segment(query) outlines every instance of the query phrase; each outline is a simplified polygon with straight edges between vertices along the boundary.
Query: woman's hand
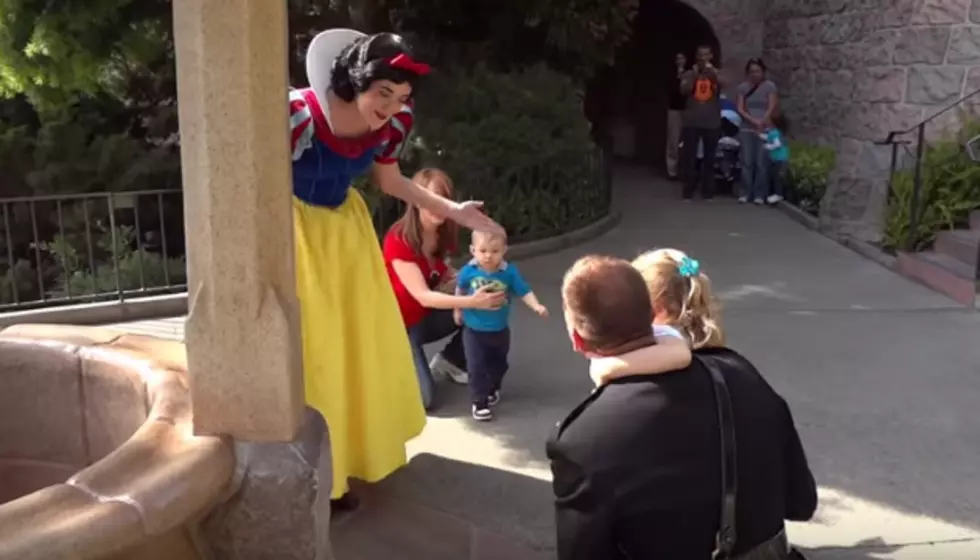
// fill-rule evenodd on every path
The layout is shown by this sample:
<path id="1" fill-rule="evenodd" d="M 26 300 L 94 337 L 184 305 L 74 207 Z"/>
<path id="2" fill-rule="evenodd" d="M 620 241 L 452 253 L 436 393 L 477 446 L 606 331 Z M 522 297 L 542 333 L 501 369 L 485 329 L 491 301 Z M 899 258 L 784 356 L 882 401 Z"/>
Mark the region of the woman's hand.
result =
<path id="1" fill-rule="evenodd" d="M 477 231 L 485 232 L 494 235 L 503 235 L 505 232 L 502 227 L 482 212 L 483 201 L 467 201 L 454 205 L 447 218 L 466 228 Z"/>
<path id="2" fill-rule="evenodd" d="M 498 309 L 504 304 L 506 297 L 506 293 L 491 291 L 490 286 L 484 286 L 469 296 L 469 304 L 467 307 L 475 309 Z"/>

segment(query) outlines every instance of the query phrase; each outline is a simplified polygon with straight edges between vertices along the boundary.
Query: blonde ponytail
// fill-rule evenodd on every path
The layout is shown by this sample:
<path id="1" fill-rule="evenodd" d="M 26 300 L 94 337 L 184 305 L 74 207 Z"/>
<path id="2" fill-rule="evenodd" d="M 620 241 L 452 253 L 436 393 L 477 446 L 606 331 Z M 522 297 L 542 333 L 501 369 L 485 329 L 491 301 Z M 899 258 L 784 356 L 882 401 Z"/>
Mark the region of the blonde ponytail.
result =
<path id="1" fill-rule="evenodd" d="M 633 266 L 639 270 L 646 281 L 655 310 L 664 314 L 669 323 L 682 331 L 693 348 L 725 346 L 725 336 L 720 320 L 720 309 L 713 295 L 710 279 L 700 269 L 700 264 L 682 252 L 674 249 L 660 249 L 643 254 L 633 261 Z"/>

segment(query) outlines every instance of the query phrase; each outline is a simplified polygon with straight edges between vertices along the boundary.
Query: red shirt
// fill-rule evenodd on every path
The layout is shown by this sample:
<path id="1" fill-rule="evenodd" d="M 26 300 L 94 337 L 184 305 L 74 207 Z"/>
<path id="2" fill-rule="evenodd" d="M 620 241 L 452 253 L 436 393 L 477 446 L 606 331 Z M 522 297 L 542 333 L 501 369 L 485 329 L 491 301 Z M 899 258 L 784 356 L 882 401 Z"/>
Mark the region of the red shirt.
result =
<path id="1" fill-rule="evenodd" d="M 431 260 L 416 252 L 402 238 L 397 228 L 392 228 L 386 235 L 383 242 L 383 255 L 387 272 L 397 300 L 406 327 L 411 327 L 421 322 L 428 313 L 428 309 L 424 307 L 415 299 L 404 285 L 393 268 L 392 263 L 395 260 L 410 262 L 418 266 L 429 287 L 433 289 L 439 284 L 441 279 L 447 272 L 448 268 L 443 260 Z"/>

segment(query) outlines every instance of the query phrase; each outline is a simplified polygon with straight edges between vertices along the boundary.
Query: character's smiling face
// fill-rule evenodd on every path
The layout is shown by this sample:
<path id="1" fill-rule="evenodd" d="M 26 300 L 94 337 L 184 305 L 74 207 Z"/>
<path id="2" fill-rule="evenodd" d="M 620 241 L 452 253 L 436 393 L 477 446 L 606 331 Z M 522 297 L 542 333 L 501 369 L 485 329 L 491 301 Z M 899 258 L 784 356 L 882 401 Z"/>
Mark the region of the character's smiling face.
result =
<path id="1" fill-rule="evenodd" d="M 358 110 L 363 118 L 370 126 L 371 130 L 377 130 L 383 127 L 410 99 L 412 92 L 412 86 L 408 83 L 398 83 L 388 80 L 375 80 L 367 90 L 357 96 L 356 103 Z"/>

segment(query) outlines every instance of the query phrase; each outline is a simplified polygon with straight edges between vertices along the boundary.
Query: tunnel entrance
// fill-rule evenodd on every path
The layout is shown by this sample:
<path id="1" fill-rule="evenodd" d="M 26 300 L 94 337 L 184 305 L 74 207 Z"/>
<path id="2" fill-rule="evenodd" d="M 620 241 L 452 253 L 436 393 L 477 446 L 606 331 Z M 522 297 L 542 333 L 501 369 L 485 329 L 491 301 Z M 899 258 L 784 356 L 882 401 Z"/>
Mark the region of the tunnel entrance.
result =
<path id="1" fill-rule="evenodd" d="M 722 59 L 721 47 L 711 25 L 697 10 L 678 0 L 643 0 L 634 21 L 631 39 L 618 50 L 614 65 L 601 68 L 588 86 L 586 94 L 586 112 L 597 134 L 612 142 L 618 159 L 664 171 L 668 98 L 675 73 L 674 58 L 676 53 L 683 52 L 691 63 L 698 45 L 704 44 L 713 47 L 716 64 Z"/>

